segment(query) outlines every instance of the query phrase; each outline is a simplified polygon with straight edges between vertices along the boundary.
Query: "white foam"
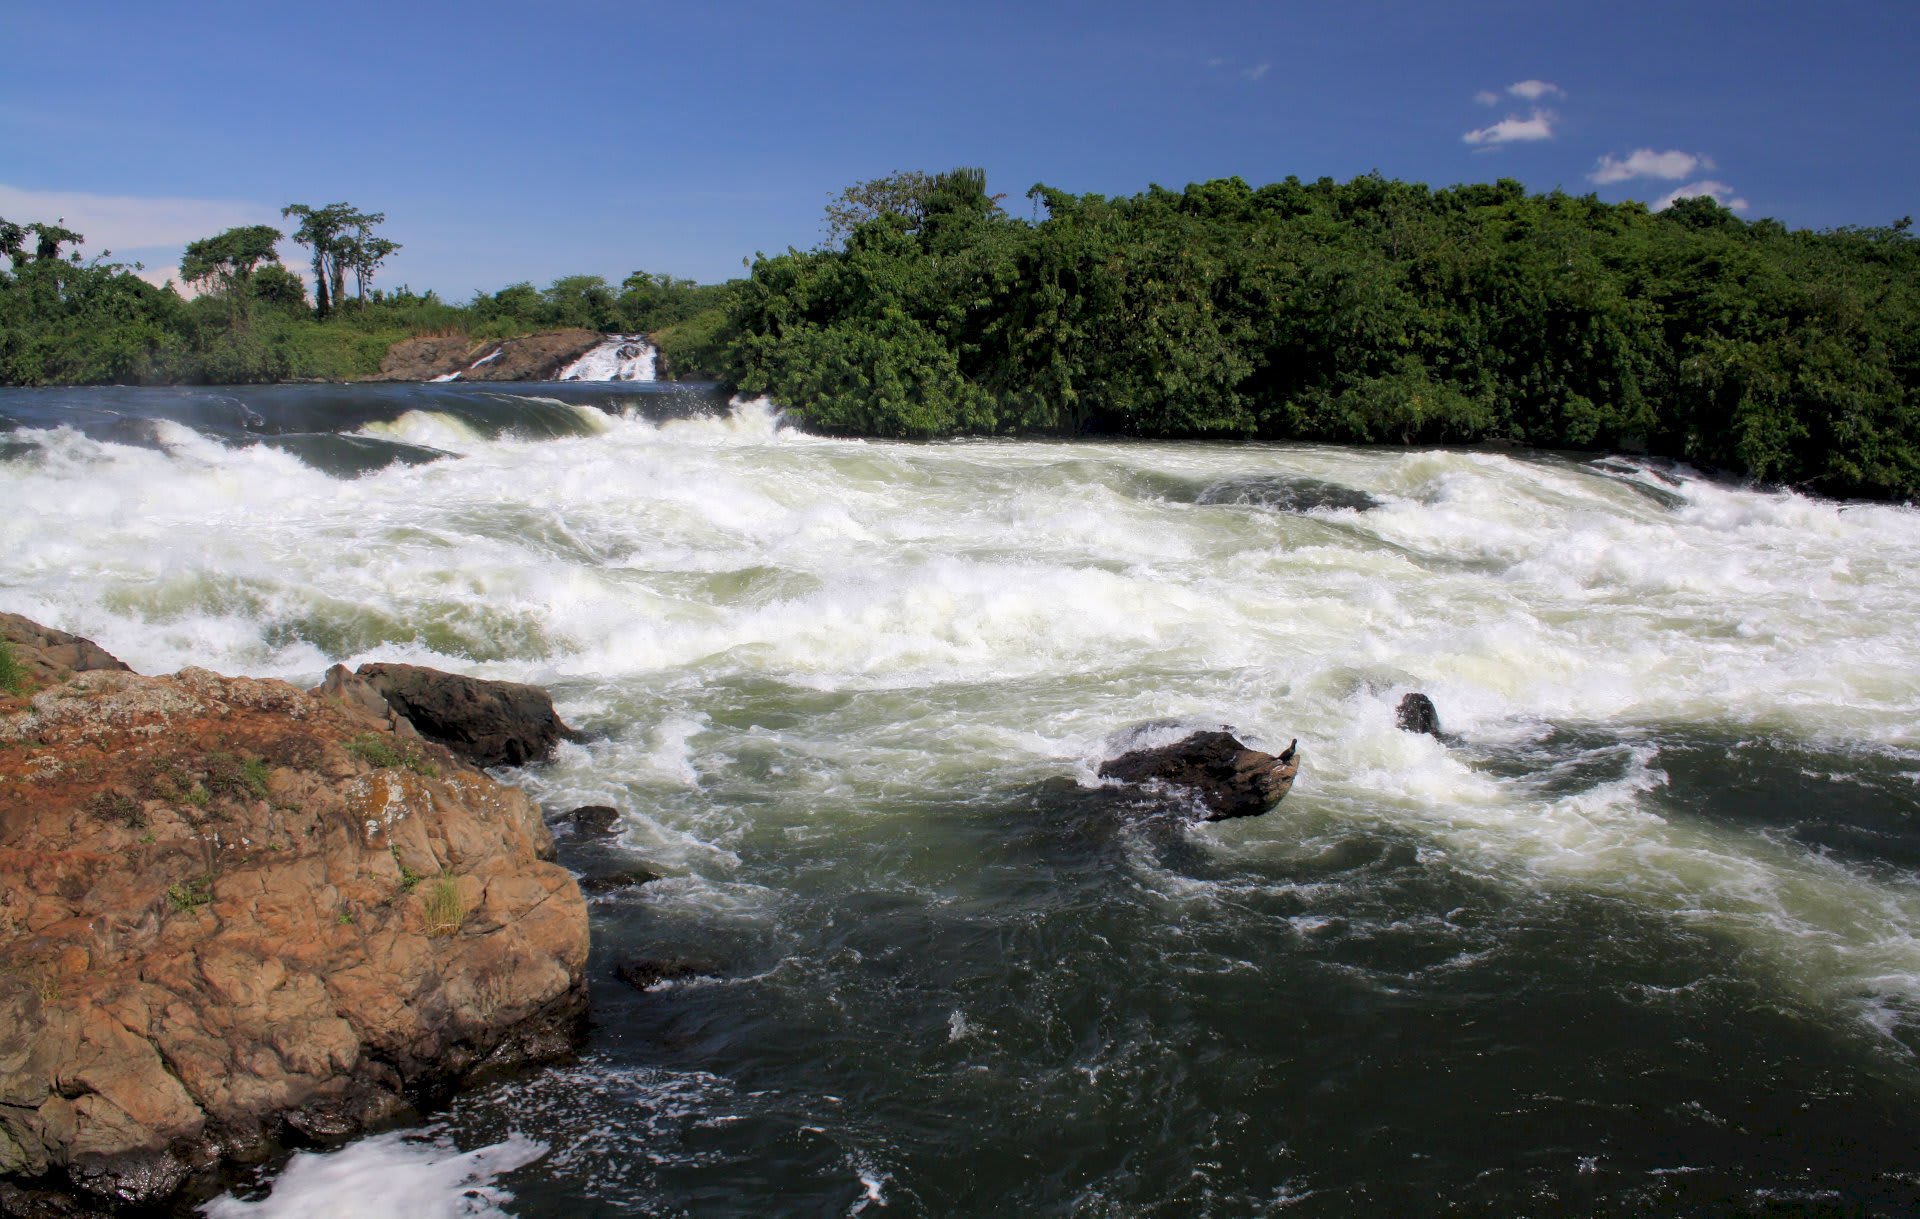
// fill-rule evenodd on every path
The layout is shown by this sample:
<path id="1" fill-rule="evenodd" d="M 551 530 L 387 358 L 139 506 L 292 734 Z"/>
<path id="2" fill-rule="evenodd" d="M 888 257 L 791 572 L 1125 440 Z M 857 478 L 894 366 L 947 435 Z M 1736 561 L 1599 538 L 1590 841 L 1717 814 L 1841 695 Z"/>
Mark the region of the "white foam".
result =
<path id="1" fill-rule="evenodd" d="M 1251 849 L 1295 823 L 1389 824 L 1503 886 L 1603 892 L 1734 937 L 1795 991 L 1851 1011 L 1858 997 L 1893 1006 L 1920 975 L 1920 890 L 1912 879 L 1866 876 L 1755 835 L 1669 816 L 1656 766 L 1633 760 L 1626 779 L 1558 795 L 1475 768 L 1460 752 L 1393 727 L 1393 702 L 1409 688 L 1431 694 L 1448 729 L 1479 743 L 1524 743 L 1548 724 L 1600 725 L 1625 736 L 1683 725 L 1715 733 L 1775 733 L 1812 744 L 1920 755 L 1920 513 L 1897 507 L 1834 504 L 1683 479 L 1675 507 L 1581 467 L 1475 453 L 1275 446 L 978 442 L 910 445 L 825 439 L 782 428 L 772 406 L 756 401 L 724 415 L 666 422 L 604 417 L 604 432 L 549 441 L 486 436 L 432 411 L 408 414 L 386 433 L 466 454 L 462 459 L 332 480 L 265 446 L 234 450 L 174 428 L 160 451 L 97 443 L 69 431 L 30 433 L 44 460 L 0 462 L 6 606 L 89 636 L 146 672 L 197 664 L 313 683 L 328 660 L 404 660 L 553 687 L 567 716 L 606 734 L 528 780 L 540 796 L 621 806 L 623 841 L 686 877 L 659 899 L 748 919 L 780 904 L 779 889 L 735 876 L 750 848 L 818 842 L 1006 786 L 1075 774 L 1117 728 L 1166 717 L 1230 724 L 1273 745 L 1298 735 L 1307 759 L 1288 819 L 1211 835 L 1219 850 Z M 1381 508 L 1313 517 L 1193 504 L 1140 489 L 1255 475 L 1311 476 L 1370 493 Z"/>
<path id="2" fill-rule="evenodd" d="M 297 1152 L 275 1181 L 267 1199 L 246 1202 L 227 1195 L 199 1208 L 211 1219 L 336 1219 L 347 1214 L 360 1219 L 502 1219 L 510 1214 L 502 1207 L 514 1198 L 510 1191 L 494 1183 L 498 1177 L 540 1159 L 547 1151 L 545 1144 L 513 1134 L 500 1143 L 463 1153 L 446 1141 L 397 1132 L 365 1138 L 331 1153 Z"/>
<path id="3" fill-rule="evenodd" d="M 643 335 L 612 335 L 555 374 L 555 381 L 652 381 L 656 379 L 656 351 Z"/>

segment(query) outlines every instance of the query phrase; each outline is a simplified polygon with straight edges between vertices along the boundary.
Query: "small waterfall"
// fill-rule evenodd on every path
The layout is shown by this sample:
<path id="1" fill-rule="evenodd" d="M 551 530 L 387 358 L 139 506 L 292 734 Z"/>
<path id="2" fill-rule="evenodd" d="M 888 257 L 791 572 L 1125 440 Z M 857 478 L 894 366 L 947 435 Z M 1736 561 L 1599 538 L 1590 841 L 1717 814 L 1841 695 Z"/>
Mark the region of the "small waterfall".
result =
<path id="1" fill-rule="evenodd" d="M 555 379 L 561 381 L 652 381 L 656 379 L 655 365 L 656 351 L 643 335 L 610 335 L 600 344 L 560 371 Z"/>

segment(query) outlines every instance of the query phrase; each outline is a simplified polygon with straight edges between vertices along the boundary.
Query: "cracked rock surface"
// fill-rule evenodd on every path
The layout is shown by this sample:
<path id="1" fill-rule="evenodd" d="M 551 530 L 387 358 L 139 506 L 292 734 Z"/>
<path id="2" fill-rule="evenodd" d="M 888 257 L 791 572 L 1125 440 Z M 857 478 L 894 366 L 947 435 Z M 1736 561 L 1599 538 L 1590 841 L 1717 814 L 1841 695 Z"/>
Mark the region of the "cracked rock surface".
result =
<path id="1" fill-rule="evenodd" d="M 153 678 L 114 668 L 60 634 L 10 616 L 0 627 L 35 689 L 0 697 L 0 1212 L 34 1213 L 34 1191 L 46 1187 L 104 1209 L 168 1199 L 193 1175 L 292 1141 L 339 1137 L 387 1119 L 485 1065 L 510 1065 L 566 1051 L 584 1017 L 588 914 L 574 879 L 550 859 L 552 840 L 533 801 L 410 731 L 369 689 L 300 690 L 280 681 L 224 677 L 197 668 Z"/>

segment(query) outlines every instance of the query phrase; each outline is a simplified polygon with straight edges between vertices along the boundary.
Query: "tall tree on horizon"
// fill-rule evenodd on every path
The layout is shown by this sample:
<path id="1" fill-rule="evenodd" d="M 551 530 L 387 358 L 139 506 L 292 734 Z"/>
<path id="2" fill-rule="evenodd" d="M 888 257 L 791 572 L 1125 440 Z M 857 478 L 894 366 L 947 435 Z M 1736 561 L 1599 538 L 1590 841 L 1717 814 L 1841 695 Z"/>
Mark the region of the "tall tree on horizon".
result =
<path id="1" fill-rule="evenodd" d="M 312 249 L 316 316 L 326 318 L 344 299 L 346 273 L 350 268 L 355 274 L 359 299 L 363 301 L 376 270 L 385 259 L 400 248 L 399 244 L 373 235 L 374 228 L 385 221 L 385 213 L 363 213 L 343 201 L 317 208 L 304 204 L 290 204 L 282 209 L 283 216 L 298 216 L 301 222 L 292 239 Z"/>

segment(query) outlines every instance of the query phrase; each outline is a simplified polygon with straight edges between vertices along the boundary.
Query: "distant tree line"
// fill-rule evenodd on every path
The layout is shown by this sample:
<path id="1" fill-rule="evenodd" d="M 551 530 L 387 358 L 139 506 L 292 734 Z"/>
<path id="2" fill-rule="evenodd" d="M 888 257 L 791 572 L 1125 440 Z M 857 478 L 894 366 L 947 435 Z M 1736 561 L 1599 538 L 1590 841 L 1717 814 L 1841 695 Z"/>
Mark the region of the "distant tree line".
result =
<path id="1" fill-rule="evenodd" d="M 1740 218 L 1707 198 L 1683 199 L 1661 212 L 1559 193 L 1529 195 L 1513 180 L 1435 190 L 1378 176 L 1249 186 L 1238 177 L 1114 198 L 1032 187 L 1033 220 L 1009 216 L 979 170 L 897 174 L 848 187 L 829 204 L 823 244 L 754 260 L 749 278 L 712 286 L 638 271 L 616 287 L 598 276 L 563 276 L 543 290 L 522 282 L 459 304 L 370 284 L 394 245 L 375 232 L 385 217 L 343 204 L 286 207 L 312 257 L 310 291 L 275 258 L 272 226 L 237 228 L 188 246 L 181 274 L 201 290 L 192 300 L 145 282 L 126 267 L 67 251 L 82 238 L 58 223 L 0 224 L 0 383 L 235 382 L 370 374 L 394 340 L 455 332 L 481 339 L 562 326 L 650 334 L 680 373 L 704 372 L 771 396 L 825 432 L 901 437 L 1021 433 L 1287 438 L 1353 443 L 1507 442 L 1554 449 L 1639 451 L 1833 495 L 1920 498 L 1920 255 L 1909 222 L 1812 232 Z"/>
<path id="2" fill-rule="evenodd" d="M 1746 222 L 1707 198 L 1683 199 L 1662 212 L 1558 193 L 1530 195 L 1514 180 L 1436 190 L 1371 174 L 1346 182 L 1289 180 L 1254 189 L 1237 177 L 1114 199 L 1034 186 L 1035 221 L 1008 216 L 976 170 L 898 175 L 847 189 L 828 210 L 829 240 L 819 248 L 759 258 L 703 341 L 702 361 L 750 392 L 766 392 L 820 429 L 880 437 L 1022 432 L 1288 438 L 1354 443 L 1511 442 L 1553 449 L 1642 451 L 1831 494 L 1914 498 L 1920 487 L 1920 255 L 1906 219 L 1887 227 L 1793 232 L 1773 220 Z"/>
<path id="3" fill-rule="evenodd" d="M 421 334 L 465 333 L 479 340 L 568 326 L 615 332 L 667 330 L 705 309 L 717 323 L 726 285 L 703 286 L 669 276 L 635 272 L 617 289 L 598 276 L 566 276 L 542 291 L 523 283 L 455 305 L 433 294 L 373 288 L 374 278 L 399 245 L 377 233 L 386 216 L 337 202 L 324 206 L 289 204 L 282 214 L 299 222 L 290 237 L 311 252 L 307 283 L 280 262 L 276 247 L 287 235 L 270 225 L 240 226 L 186 245 L 179 278 L 195 291 L 190 296 L 143 280 L 139 266 L 112 262 L 110 250 L 88 261 L 77 251 L 85 238 L 58 222 L 13 223 L 0 217 L 0 255 L 10 267 L 0 271 L 0 384 L 221 383 L 350 378 L 374 373 L 391 344 Z"/>

